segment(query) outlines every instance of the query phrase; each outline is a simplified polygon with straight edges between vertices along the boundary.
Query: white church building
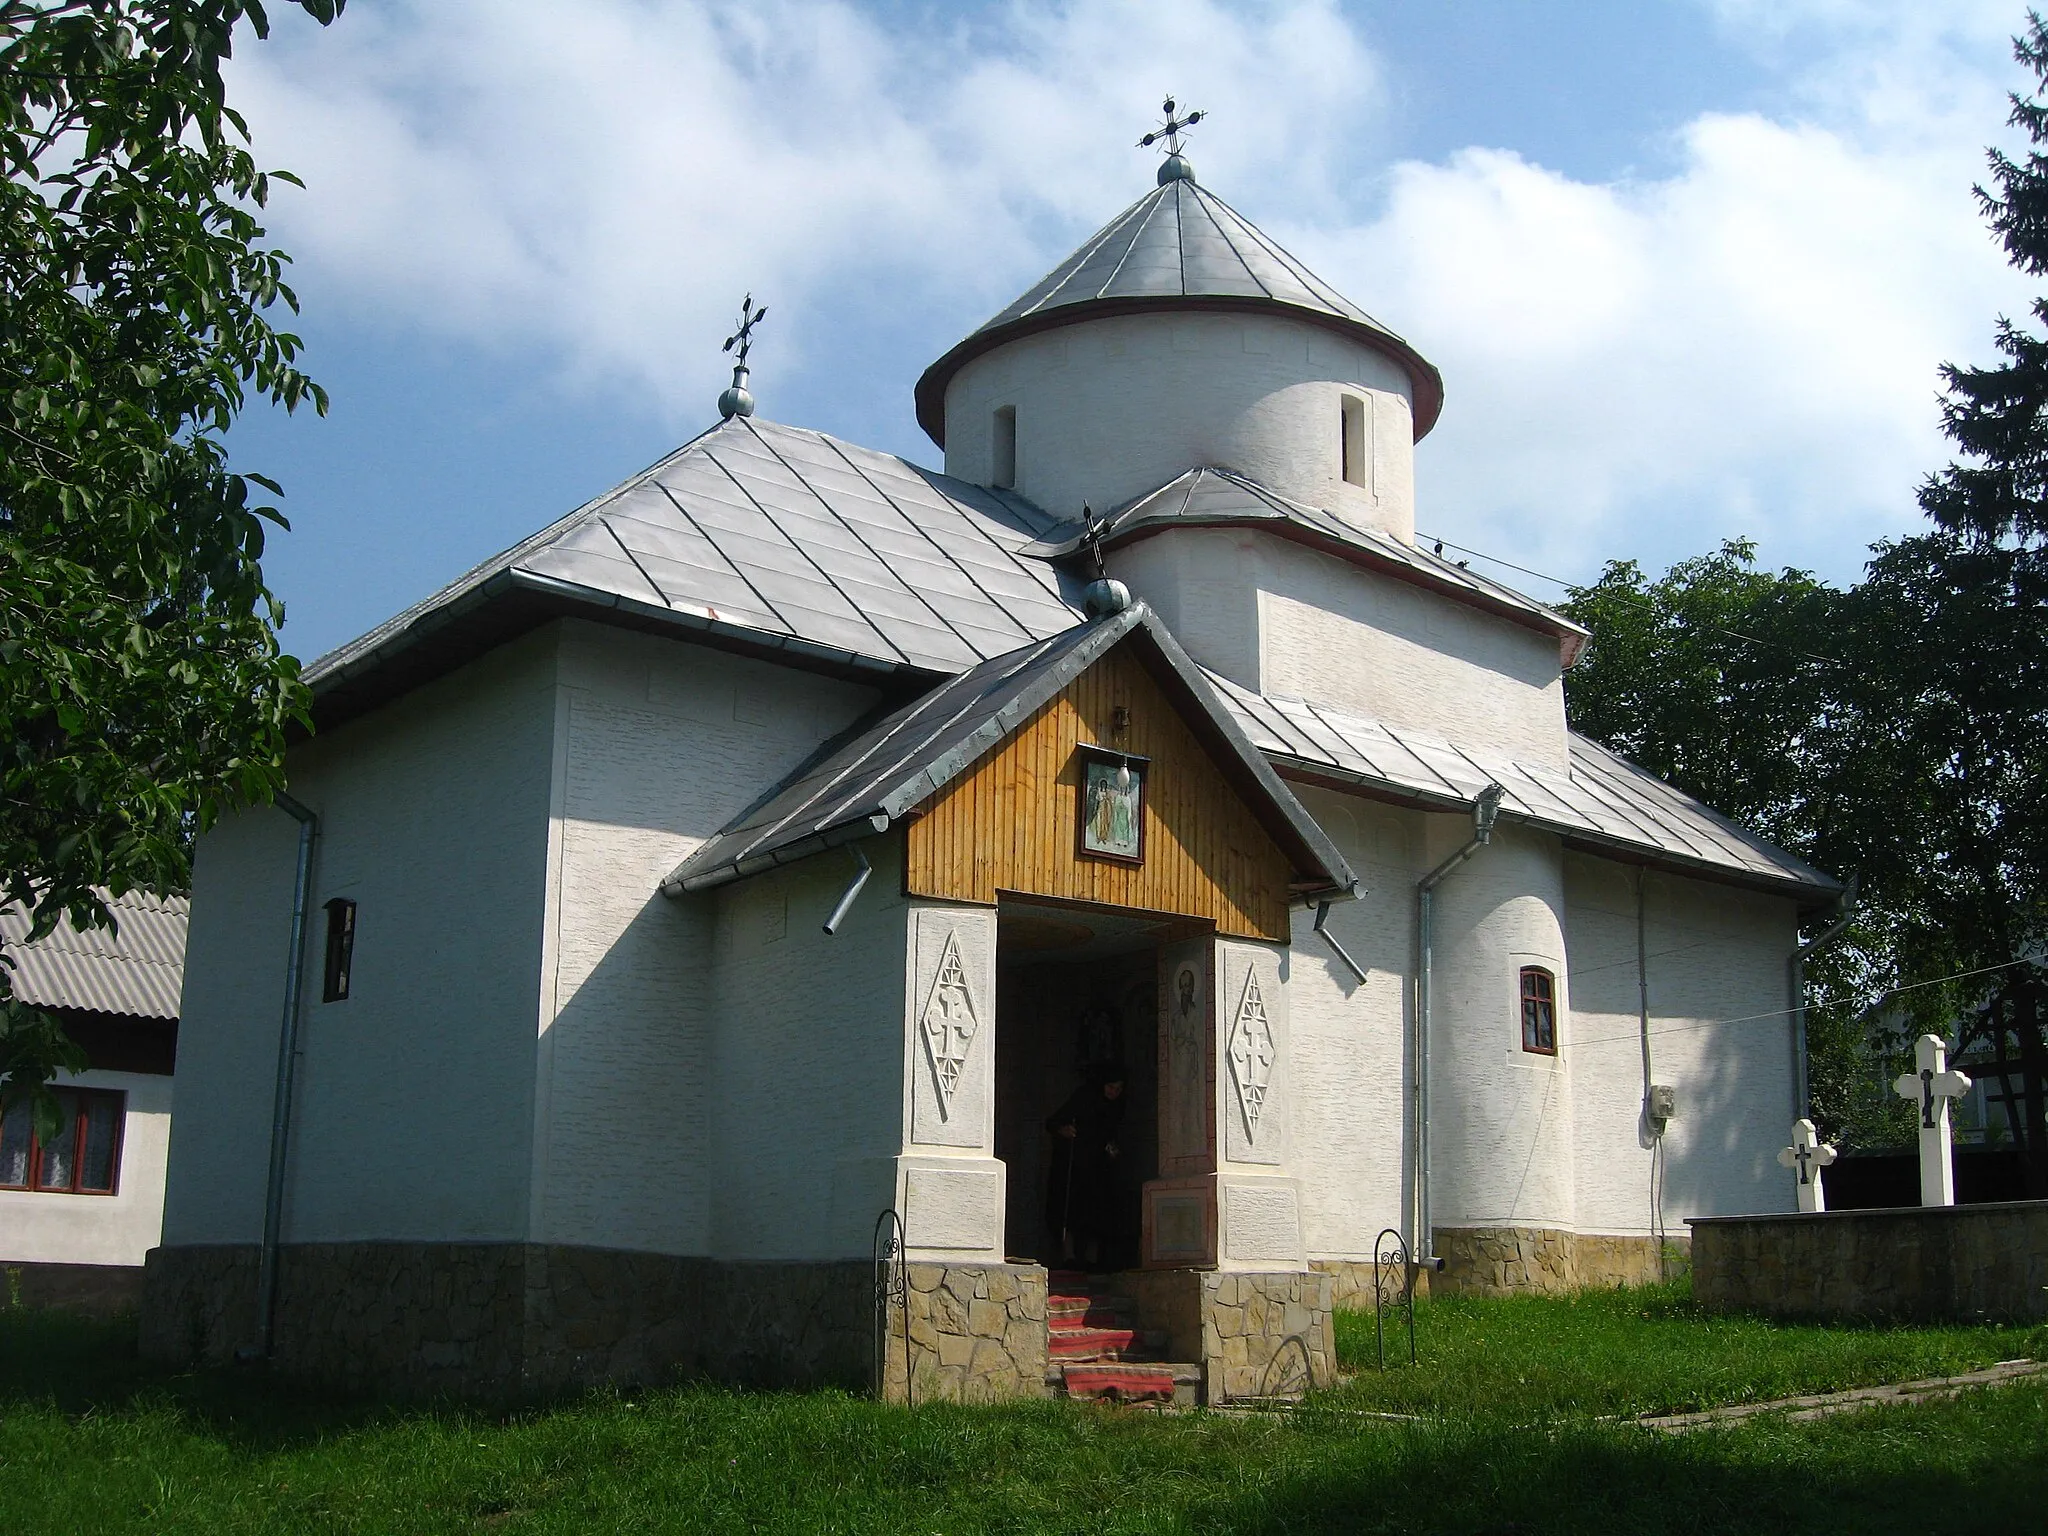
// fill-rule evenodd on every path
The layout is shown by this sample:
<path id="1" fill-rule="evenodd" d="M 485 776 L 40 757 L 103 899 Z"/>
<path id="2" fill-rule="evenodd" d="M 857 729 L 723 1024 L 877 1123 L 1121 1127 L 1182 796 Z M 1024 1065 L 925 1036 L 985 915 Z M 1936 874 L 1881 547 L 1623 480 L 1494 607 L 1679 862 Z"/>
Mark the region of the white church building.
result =
<path id="1" fill-rule="evenodd" d="M 383 1387 L 522 1392 L 697 1374 L 752 1383 L 881 1382 L 893 1396 L 1000 1396 L 1057 1390 L 1061 1362 L 1139 1352 L 1184 1364 L 1211 1402 L 1329 1376 L 1332 1308 L 1369 1300 L 1375 1251 L 1400 1242 L 1439 1288 L 1548 1290 L 1658 1277 L 1688 1216 L 1789 1209 L 1793 1190 L 1774 1160 L 1804 1093 L 1791 961 L 1801 921 L 1837 900 L 1837 883 L 1566 728 L 1562 680 L 1588 636 L 1561 613 L 1417 545 L 1413 449 L 1443 405 L 1438 371 L 1208 191 L 1176 152 L 1148 193 L 922 375 L 915 400 L 945 473 L 754 415 L 740 370 L 718 426 L 310 668 L 318 730 L 290 751 L 291 804 L 225 819 L 197 849 L 162 1246 L 149 1255 L 144 1346 L 172 1360 L 264 1352 L 288 1370 Z M 1121 1325 L 1077 1350 L 1057 1218 L 1051 1117 L 1080 1082 L 1125 1080 L 1105 1267 Z M 901 1231 L 907 1262 L 877 1308 L 876 1241 Z"/>

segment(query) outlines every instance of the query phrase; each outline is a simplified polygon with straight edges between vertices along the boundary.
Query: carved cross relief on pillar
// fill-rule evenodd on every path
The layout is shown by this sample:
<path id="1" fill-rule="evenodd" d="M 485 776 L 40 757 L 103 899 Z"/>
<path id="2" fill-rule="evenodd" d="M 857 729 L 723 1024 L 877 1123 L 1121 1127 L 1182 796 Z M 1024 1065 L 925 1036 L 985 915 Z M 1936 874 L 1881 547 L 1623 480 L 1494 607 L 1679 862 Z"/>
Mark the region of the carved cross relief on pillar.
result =
<path id="1" fill-rule="evenodd" d="M 950 1117 L 953 1097 L 967 1065 L 970 1048 L 979 1028 L 979 1020 L 966 969 L 962 961 L 957 932 L 948 934 L 921 1020 L 922 1033 L 942 1116 Z"/>
<path id="2" fill-rule="evenodd" d="M 1228 1037 L 1228 1054 L 1239 1103 L 1249 1135 L 1256 1141 L 1259 1123 L 1277 1054 L 1277 1042 L 1255 966 L 1247 966 L 1245 984 Z"/>

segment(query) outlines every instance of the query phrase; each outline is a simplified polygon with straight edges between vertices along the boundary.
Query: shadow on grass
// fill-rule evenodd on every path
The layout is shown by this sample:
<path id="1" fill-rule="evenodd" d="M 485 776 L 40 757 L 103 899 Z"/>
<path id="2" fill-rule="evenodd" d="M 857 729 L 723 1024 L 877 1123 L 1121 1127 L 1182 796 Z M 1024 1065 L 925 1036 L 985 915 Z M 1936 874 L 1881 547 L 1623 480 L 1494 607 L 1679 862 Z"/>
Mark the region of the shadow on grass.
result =
<path id="1" fill-rule="evenodd" d="M 53 1310 L 0 1308 L 0 1415 L 13 1408 L 44 1407 L 73 1418 L 170 1408 L 238 1449 L 277 1450 L 314 1442 L 338 1432 L 423 1415 L 502 1423 L 521 1410 L 491 1411 L 470 1403 L 422 1401 L 399 1404 L 274 1376 L 262 1365 L 176 1370 L 141 1359 L 134 1317 L 90 1318 Z"/>

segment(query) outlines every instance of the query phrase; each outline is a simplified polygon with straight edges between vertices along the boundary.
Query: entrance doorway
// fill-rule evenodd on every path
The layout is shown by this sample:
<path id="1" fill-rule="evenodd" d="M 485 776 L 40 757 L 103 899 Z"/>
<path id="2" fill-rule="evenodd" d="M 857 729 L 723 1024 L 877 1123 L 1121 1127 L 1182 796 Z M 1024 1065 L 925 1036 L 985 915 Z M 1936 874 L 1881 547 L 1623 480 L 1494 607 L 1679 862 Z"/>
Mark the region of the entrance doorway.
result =
<path id="1" fill-rule="evenodd" d="M 1158 1175 L 1158 979 L 1160 946 L 1189 935 L 1188 921 L 1124 909 L 1058 906 L 1006 899 L 999 904 L 995 1152 L 1007 1167 L 1006 1253 L 1014 1260 L 1106 1270 L 1135 1267 L 1139 1259 L 1142 1188 Z M 1047 1121 L 1079 1118 L 1079 1135 L 1062 1148 Z M 1122 1110 L 1103 1107 L 1102 1083 L 1120 1077 Z"/>

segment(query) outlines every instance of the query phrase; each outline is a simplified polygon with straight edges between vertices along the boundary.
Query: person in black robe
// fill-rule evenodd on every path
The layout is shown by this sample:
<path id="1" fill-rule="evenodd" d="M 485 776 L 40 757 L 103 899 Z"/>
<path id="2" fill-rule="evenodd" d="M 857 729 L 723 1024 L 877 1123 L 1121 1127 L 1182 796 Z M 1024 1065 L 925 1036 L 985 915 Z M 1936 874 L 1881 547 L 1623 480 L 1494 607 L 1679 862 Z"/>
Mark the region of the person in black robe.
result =
<path id="1" fill-rule="evenodd" d="M 1127 1105 L 1123 1067 L 1114 1063 L 1101 1063 L 1090 1070 L 1087 1077 L 1045 1123 L 1053 1138 L 1048 1180 L 1046 1217 L 1049 1230 L 1058 1238 L 1062 1259 L 1098 1263 L 1114 1247 L 1117 1235 L 1120 1149 L 1117 1138 Z"/>

